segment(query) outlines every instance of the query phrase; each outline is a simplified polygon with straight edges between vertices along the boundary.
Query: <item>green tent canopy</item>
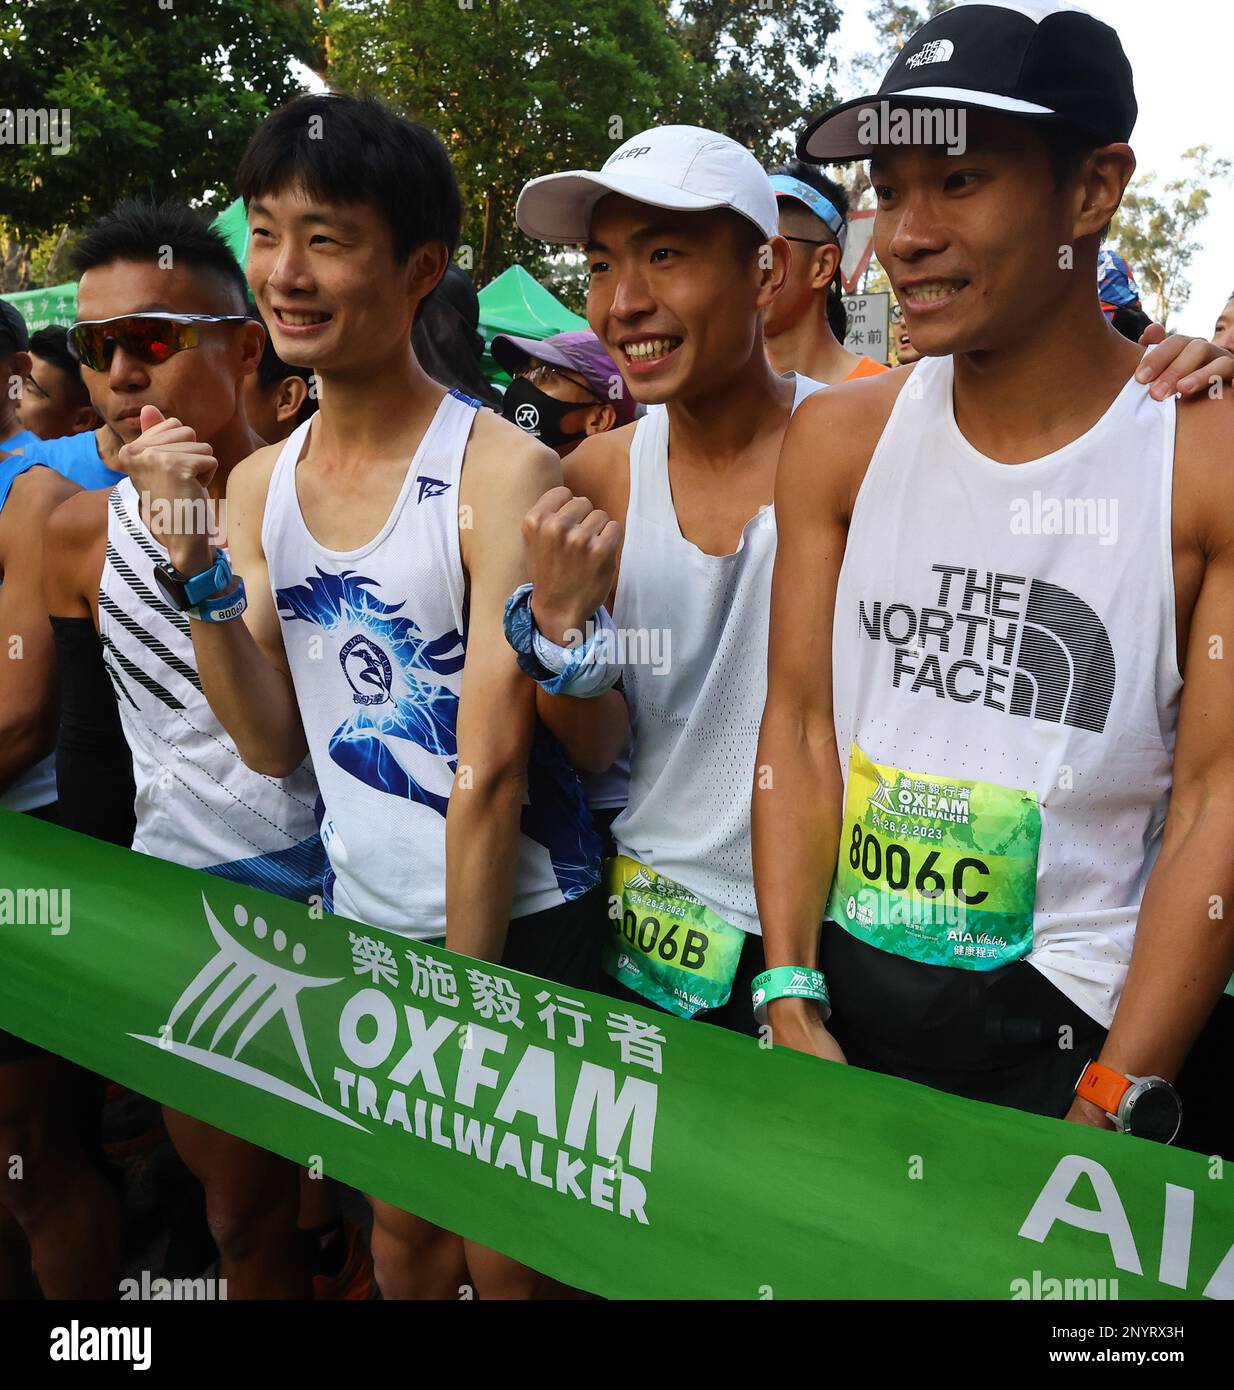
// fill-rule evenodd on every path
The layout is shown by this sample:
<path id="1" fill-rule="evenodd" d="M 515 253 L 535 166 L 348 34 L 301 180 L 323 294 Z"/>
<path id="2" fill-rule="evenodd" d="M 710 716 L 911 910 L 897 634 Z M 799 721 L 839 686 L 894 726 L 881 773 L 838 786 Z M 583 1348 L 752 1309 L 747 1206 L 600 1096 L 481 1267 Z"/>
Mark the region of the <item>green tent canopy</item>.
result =
<path id="1" fill-rule="evenodd" d="M 11 303 L 22 313 L 29 331 L 33 332 L 50 324 L 69 325 L 76 319 L 76 282 L 71 281 L 54 286 L 2 295 L 4 299 Z M 246 212 L 242 200 L 238 198 L 214 219 L 213 225 L 221 232 L 237 259 L 243 265 L 246 259 L 248 233 Z"/>
<path id="2" fill-rule="evenodd" d="M 540 340 L 560 332 L 579 331 L 587 328 L 586 320 L 571 311 L 520 265 L 515 263 L 479 291 L 480 325 L 487 347 L 494 335 L 501 333 Z"/>

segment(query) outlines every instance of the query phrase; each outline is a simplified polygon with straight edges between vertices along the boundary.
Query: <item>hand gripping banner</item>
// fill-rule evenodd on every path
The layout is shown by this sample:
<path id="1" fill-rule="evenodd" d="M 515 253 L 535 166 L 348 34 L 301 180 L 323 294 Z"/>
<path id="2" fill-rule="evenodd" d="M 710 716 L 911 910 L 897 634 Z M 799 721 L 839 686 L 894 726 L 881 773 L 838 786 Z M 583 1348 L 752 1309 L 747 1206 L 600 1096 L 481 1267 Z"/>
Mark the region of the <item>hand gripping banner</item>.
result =
<path id="1" fill-rule="evenodd" d="M 829 1063 L 450 953 L 9 813 L 0 813 L 0 1026 L 150 1096 L 494 1248 L 570 1284 L 614 1298 L 1229 1298 L 1234 1295 L 1234 1183 L 1217 1159 L 949 1096 L 908 1082 Z"/>

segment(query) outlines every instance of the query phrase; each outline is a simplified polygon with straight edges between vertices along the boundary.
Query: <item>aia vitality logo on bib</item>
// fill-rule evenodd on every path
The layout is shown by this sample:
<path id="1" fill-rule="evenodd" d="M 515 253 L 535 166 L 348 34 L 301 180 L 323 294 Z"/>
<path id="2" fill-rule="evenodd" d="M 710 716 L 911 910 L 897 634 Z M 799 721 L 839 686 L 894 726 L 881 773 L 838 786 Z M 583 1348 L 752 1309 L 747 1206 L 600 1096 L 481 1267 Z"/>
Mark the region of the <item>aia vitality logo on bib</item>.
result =
<path id="1" fill-rule="evenodd" d="M 932 604 L 920 606 L 908 601 L 860 600 L 858 617 L 863 637 L 892 647 L 891 683 L 895 689 L 984 707 L 1019 716 L 1103 733 L 1116 685 L 1116 660 L 1105 625 L 1084 599 L 1057 585 L 1037 579 L 938 563 L 930 567 L 937 583 Z"/>

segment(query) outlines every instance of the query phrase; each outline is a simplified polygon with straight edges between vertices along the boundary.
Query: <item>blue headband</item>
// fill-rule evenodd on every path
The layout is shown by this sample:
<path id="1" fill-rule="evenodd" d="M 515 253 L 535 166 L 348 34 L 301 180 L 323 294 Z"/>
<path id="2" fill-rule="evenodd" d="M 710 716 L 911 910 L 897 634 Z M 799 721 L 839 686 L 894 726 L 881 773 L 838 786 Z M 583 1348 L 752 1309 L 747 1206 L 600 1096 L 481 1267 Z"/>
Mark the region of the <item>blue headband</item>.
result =
<path id="1" fill-rule="evenodd" d="M 770 175 L 770 182 L 776 194 L 790 197 L 802 203 L 825 223 L 836 237 L 842 252 L 845 248 L 847 233 L 847 221 L 824 195 L 806 183 L 784 174 Z"/>

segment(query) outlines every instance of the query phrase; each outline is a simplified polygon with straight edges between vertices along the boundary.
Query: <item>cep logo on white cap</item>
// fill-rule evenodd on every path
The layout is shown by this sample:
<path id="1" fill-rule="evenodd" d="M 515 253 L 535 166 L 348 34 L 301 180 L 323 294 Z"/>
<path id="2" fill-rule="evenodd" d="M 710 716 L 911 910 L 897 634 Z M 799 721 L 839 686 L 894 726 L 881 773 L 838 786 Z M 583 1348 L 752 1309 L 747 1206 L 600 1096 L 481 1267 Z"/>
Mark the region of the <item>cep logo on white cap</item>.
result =
<path id="1" fill-rule="evenodd" d="M 592 211 L 599 200 L 611 192 L 657 208 L 688 212 L 729 209 L 751 221 L 765 237 L 777 235 L 778 205 L 766 172 L 749 149 L 721 133 L 694 126 L 672 125 L 650 128 L 630 138 L 607 159 L 599 171 L 573 170 L 532 179 L 523 189 L 516 210 L 516 222 L 528 236 L 552 243 L 578 243 L 587 240 Z"/>

